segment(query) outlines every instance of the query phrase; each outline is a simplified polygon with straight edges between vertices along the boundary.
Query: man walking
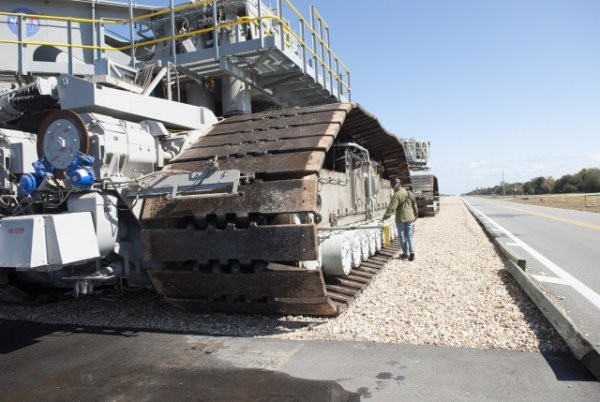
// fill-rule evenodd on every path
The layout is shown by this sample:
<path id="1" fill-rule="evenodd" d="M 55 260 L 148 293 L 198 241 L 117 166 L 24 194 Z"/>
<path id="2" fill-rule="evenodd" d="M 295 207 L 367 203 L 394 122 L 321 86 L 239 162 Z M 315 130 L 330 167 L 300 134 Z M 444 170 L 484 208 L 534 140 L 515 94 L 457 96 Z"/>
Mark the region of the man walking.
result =
<path id="1" fill-rule="evenodd" d="M 412 262 L 415 258 L 414 224 L 418 215 L 418 211 L 415 197 L 413 193 L 401 186 L 401 182 L 397 177 L 390 181 L 395 192 L 385 213 L 382 220 L 385 220 L 395 214 L 395 220 L 398 230 L 402 252 L 400 258 L 403 260 L 407 259 Z"/>

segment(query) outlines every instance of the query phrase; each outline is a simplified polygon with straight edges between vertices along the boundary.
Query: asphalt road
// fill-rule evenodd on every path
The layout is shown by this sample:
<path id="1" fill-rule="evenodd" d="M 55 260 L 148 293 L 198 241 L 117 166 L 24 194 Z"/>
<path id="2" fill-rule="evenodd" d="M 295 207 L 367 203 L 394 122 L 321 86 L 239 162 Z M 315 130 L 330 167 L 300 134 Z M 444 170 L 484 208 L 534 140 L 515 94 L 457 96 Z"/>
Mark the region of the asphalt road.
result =
<path id="1" fill-rule="evenodd" d="M 300 401 L 589 401 L 598 400 L 600 385 L 570 354 L 545 354 L 499 350 L 485 350 L 356 342 L 300 342 L 250 338 L 212 337 L 199 335 L 141 331 L 122 328 L 104 328 L 61 326 L 5 320 L 0 320 L 0 401 Z"/>
<path id="2" fill-rule="evenodd" d="M 492 222 L 491 226 L 500 235 L 504 236 L 506 247 L 527 260 L 527 271 L 540 285 L 554 296 L 554 301 L 565 310 L 571 320 L 593 345 L 600 348 L 600 214 L 516 203 L 497 199 L 466 197 L 465 200 Z"/>

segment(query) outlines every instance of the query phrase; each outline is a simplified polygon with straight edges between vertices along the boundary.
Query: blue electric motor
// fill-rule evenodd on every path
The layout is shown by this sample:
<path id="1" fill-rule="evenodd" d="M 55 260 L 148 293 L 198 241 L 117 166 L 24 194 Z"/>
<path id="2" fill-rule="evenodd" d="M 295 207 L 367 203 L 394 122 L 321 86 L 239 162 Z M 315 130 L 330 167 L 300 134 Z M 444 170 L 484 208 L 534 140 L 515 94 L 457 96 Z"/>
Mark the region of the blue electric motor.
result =
<path id="1" fill-rule="evenodd" d="M 29 173 L 22 175 L 19 184 L 21 191 L 28 195 L 33 194 L 44 179 L 45 177 L 54 173 L 54 167 L 47 163 L 46 159 L 40 159 L 40 160 L 33 162 L 32 165 L 34 169 L 34 173 Z"/>
<path id="2" fill-rule="evenodd" d="M 65 170 L 65 175 L 73 187 L 80 189 L 88 189 L 92 186 L 96 179 L 93 169 L 94 161 L 94 157 L 90 155 L 79 152 L 75 158 Z"/>

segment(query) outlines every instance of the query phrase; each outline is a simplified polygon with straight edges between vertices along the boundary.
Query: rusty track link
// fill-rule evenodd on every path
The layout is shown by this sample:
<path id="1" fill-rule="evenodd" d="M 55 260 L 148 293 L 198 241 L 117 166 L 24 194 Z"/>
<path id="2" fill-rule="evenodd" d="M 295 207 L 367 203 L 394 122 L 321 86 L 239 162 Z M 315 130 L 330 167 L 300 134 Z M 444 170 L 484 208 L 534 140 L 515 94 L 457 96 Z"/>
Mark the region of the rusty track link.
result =
<path id="1" fill-rule="evenodd" d="M 186 271 L 162 271 L 158 273 L 151 273 L 152 278 L 167 302 L 186 310 L 200 312 L 256 313 L 279 314 L 296 314 L 322 316 L 336 316 L 344 312 L 363 291 L 399 250 L 399 244 L 396 239 L 389 247 L 385 247 L 358 267 L 351 270 L 349 276 L 339 277 L 322 277 L 318 271 L 305 272 L 295 269 L 296 279 L 290 278 L 290 272 L 282 274 L 287 286 L 295 288 L 296 292 L 283 297 L 249 299 L 239 296 L 212 294 L 200 283 L 209 280 L 218 287 L 222 281 L 232 284 L 237 284 L 239 292 L 245 285 L 239 285 L 243 276 L 253 275 L 253 279 L 259 280 L 264 279 L 264 286 L 276 286 L 280 288 L 285 284 L 271 285 L 266 277 L 261 279 L 261 273 L 247 274 L 232 271 L 228 273 L 202 273 Z M 324 280 L 324 292 L 320 293 L 316 280 Z M 181 286 L 184 281 L 188 286 Z M 299 284 L 302 280 L 307 283 Z"/>

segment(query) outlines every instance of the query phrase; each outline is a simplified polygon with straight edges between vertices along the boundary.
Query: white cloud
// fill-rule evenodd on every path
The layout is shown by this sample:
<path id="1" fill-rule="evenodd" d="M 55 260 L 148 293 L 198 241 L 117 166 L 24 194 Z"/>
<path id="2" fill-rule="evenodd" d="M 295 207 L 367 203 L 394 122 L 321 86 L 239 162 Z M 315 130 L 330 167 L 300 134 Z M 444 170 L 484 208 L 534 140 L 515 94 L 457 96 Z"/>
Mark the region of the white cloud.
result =
<path id="1" fill-rule="evenodd" d="M 482 161 L 471 161 L 467 163 L 467 165 L 469 168 L 476 169 L 480 168 L 486 165 L 487 162 L 484 160 L 480 160 Z"/>
<path id="2" fill-rule="evenodd" d="M 589 160 L 595 163 L 600 163 L 600 153 L 596 153 L 594 154 L 589 154 L 588 157 Z"/>

